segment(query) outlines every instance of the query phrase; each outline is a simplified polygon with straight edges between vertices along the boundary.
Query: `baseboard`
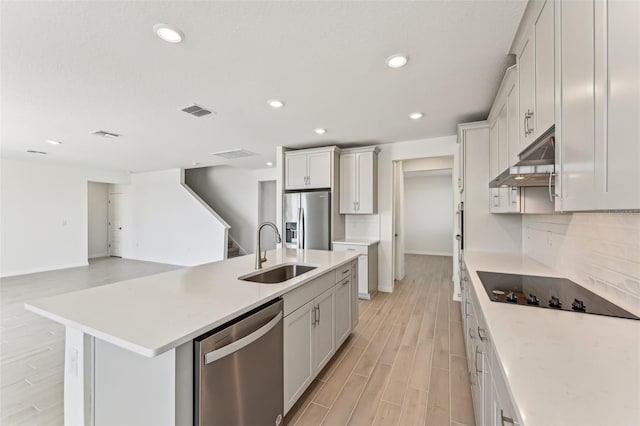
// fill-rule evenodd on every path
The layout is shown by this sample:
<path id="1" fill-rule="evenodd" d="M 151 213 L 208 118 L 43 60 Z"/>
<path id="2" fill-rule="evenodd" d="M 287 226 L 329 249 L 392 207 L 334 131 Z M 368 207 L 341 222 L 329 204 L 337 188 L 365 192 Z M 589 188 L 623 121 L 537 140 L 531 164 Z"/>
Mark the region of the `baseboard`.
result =
<path id="1" fill-rule="evenodd" d="M 64 269 L 77 268 L 75 267 L 87 266 L 89 262 L 82 262 L 80 263 L 68 264 L 64 265 L 60 265 L 53 267 L 33 268 L 20 270 L 11 272 L 7 274 L 0 272 L 0 277 L 5 278 L 22 275 L 32 274 L 36 273 L 52 271 Z"/>
<path id="2" fill-rule="evenodd" d="M 393 291 L 393 289 L 389 286 L 379 286 L 378 289 L 378 291 L 388 293 L 392 293 Z"/>
<path id="3" fill-rule="evenodd" d="M 108 257 L 111 255 L 107 252 L 103 253 L 100 253 L 87 256 L 89 257 L 87 258 L 92 259 L 104 257 Z"/>
<path id="4" fill-rule="evenodd" d="M 454 253 L 434 252 L 414 251 L 406 251 L 405 249 L 405 254 L 425 255 L 439 256 L 452 257 Z"/>

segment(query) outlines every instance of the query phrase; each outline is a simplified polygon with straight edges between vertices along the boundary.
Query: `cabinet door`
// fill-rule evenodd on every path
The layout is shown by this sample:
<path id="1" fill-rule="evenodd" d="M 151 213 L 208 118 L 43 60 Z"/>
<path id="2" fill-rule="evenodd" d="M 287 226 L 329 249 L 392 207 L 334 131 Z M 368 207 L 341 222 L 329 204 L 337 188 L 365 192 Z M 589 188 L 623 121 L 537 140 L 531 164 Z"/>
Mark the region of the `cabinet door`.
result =
<path id="1" fill-rule="evenodd" d="M 357 168 L 356 166 L 357 174 L 357 202 L 356 206 L 358 214 L 372 214 L 375 212 L 374 199 L 374 152 L 366 152 L 356 154 Z"/>
<path id="2" fill-rule="evenodd" d="M 312 354 L 313 342 L 312 338 L 313 316 L 312 302 L 311 301 L 284 318 L 283 324 L 284 328 L 283 335 L 284 350 L 283 354 L 284 358 L 284 393 L 285 413 L 289 410 L 311 382 L 315 374 L 312 362 Z"/>
<path id="3" fill-rule="evenodd" d="M 299 189 L 307 187 L 307 154 L 291 154 L 287 153 L 285 156 L 285 174 L 286 180 L 285 189 Z"/>
<path id="4" fill-rule="evenodd" d="M 596 27 L 596 84 L 600 89 L 596 91 L 596 181 L 602 194 L 599 198 L 598 209 L 640 209 L 640 127 L 638 123 L 640 110 L 640 1 L 618 1 L 596 2 L 596 23 L 606 23 L 606 28 Z"/>
<path id="5" fill-rule="evenodd" d="M 319 152 L 317 153 L 309 153 L 307 156 L 308 166 L 308 183 L 307 188 L 331 188 L 331 160 L 332 152 Z"/>
<path id="6" fill-rule="evenodd" d="M 552 0 L 547 0 L 542 9 L 535 24 L 535 129 L 533 140 L 550 128 L 555 123 L 554 78 L 554 5 Z"/>
<path id="7" fill-rule="evenodd" d="M 359 321 L 358 282 L 359 270 L 358 264 L 358 260 L 351 262 L 351 316 L 351 329 L 354 330 L 357 325 Z"/>
<path id="8" fill-rule="evenodd" d="M 509 161 L 509 155 L 508 148 L 509 150 L 508 135 L 508 109 L 505 96 L 504 103 L 499 111 L 497 122 L 498 130 L 498 166 L 497 174 L 500 174 L 510 166 Z"/>
<path id="9" fill-rule="evenodd" d="M 507 116 L 508 162 L 510 167 L 519 161 L 519 156 L 517 155 L 521 152 L 519 140 L 520 125 L 518 99 L 517 71 L 515 72 L 510 84 L 506 91 L 507 95 Z"/>
<path id="10" fill-rule="evenodd" d="M 335 294 L 335 290 L 333 287 L 319 296 L 313 302 L 316 307 L 315 315 L 317 316 L 316 325 L 314 331 L 313 362 L 314 366 L 313 370 L 316 374 L 325 366 L 335 351 L 335 327 L 334 316 Z"/>
<path id="11" fill-rule="evenodd" d="M 561 31 L 560 38 L 561 46 L 560 53 L 561 121 L 561 128 L 559 139 L 561 154 L 561 193 L 563 210 L 593 210 L 597 199 L 594 176 L 595 164 L 594 107 L 594 5 L 593 1 L 561 1 L 560 6 Z"/>
<path id="12" fill-rule="evenodd" d="M 534 140 L 533 136 L 535 119 L 534 113 L 535 109 L 535 56 L 533 34 L 533 27 L 529 36 L 525 41 L 517 59 L 518 65 L 519 103 L 519 111 L 520 133 L 519 137 L 520 145 L 520 151 L 528 145 Z"/>
<path id="13" fill-rule="evenodd" d="M 352 279 L 349 277 L 336 285 L 335 304 L 335 330 L 336 342 L 335 347 L 338 348 L 350 334 L 351 328 L 351 295 L 352 289 L 351 285 Z"/>
<path id="14" fill-rule="evenodd" d="M 498 119 L 497 116 L 493 123 L 490 123 L 490 143 L 489 147 L 490 153 L 490 178 L 493 179 L 500 174 L 499 165 L 500 161 L 499 150 L 499 128 Z"/>
<path id="15" fill-rule="evenodd" d="M 365 255 L 358 256 L 358 288 L 359 294 L 368 299 L 370 296 L 369 289 L 368 262 L 369 258 Z"/>
<path id="16" fill-rule="evenodd" d="M 494 393 L 491 369 L 487 357 L 483 356 L 482 372 L 483 380 L 482 398 L 483 400 L 483 422 L 484 426 L 491 426 L 495 425 L 494 406 Z"/>
<path id="17" fill-rule="evenodd" d="M 340 214 L 352 214 L 356 212 L 356 166 L 356 154 L 345 154 L 340 156 Z"/>

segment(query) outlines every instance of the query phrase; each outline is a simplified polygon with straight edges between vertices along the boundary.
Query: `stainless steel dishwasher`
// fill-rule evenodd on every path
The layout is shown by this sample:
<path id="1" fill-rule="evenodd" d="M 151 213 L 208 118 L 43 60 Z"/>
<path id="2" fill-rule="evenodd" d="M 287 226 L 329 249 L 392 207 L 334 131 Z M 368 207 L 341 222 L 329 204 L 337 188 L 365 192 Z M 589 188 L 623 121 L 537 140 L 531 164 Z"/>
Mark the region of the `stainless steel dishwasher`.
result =
<path id="1" fill-rule="evenodd" d="M 276 299 L 251 311 L 231 322 L 215 329 L 208 333 L 194 340 L 195 368 L 195 409 L 194 424 L 198 426 L 223 425 L 262 425 L 279 426 L 283 419 L 283 324 L 282 299 Z"/>

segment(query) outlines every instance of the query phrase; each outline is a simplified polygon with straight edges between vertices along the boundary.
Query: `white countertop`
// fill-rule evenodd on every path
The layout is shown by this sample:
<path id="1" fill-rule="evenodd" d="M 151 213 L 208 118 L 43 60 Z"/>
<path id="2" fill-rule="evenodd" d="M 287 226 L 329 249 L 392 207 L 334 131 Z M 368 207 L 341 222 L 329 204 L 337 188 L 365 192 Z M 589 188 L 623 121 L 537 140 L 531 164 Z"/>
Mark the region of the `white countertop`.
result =
<path id="1" fill-rule="evenodd" d="M 563 276 L 527 257 L 491 253 L 465 252 L 464 259 L 494 344 L 514 401 L 522 419 L 526 426 L 575 425 L 640 425 L 640 321 L 546 309 L 537 309 L 490 302 L 477 274 L 478 270 L 509 273 L 552 276 Z"/>
<path id="2" fill-rule="evenodd" d="M 378 244 L 380 240 L 379 239 L 359 238 L 345 238 L 345 239 L 333 241 L 333 244 L 342 244 L 361 245 L 372 246 L 370 245 Z"/>
<path id="3" fill-rule="evenodd" d="M 254 272 L 255 255 L 249 255 L 187 268 L 36 300 L 25 304 L 26 309 L 110 343 L 148 357 L 153 357 L 191 340 L 196 337 L 345 263 L 356 257 L 356 253 L 312 250 L 279 249 L 267 252 L 267 261 L 263 265 L 264 269 L 283 263 L 294 262 L 317 266 L 314 270 L 280 284 L 262 284 L 243 281 L 236 278 Z"/>

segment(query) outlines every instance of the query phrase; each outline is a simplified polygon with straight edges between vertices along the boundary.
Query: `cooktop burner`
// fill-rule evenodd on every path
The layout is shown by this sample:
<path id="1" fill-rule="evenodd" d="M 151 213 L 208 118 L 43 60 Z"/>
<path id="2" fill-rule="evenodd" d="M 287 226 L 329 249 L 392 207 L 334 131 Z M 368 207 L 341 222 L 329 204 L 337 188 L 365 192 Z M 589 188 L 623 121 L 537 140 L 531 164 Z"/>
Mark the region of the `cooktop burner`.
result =
<path id="1" fill-rule="evenodd" d="M 590 291 L 567 279 L 550 277 L 522 275 L 477 271 L 480 279 L 491 301 L 526 306 L 561 310 L 639 320 L 640 318 Z"/>

